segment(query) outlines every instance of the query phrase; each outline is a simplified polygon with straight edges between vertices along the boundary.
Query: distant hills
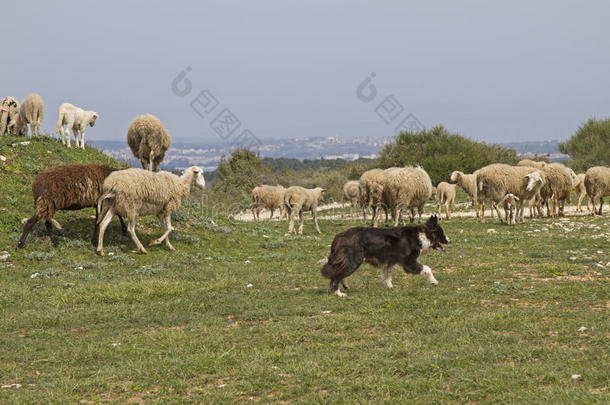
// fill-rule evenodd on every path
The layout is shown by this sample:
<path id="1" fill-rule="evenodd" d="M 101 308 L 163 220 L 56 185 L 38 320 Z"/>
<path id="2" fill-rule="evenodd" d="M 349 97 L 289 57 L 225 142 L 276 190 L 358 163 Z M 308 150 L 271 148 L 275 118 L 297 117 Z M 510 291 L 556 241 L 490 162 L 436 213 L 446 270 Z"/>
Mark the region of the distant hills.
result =
<path id="1" fill-rule="evenodd" d="M 354 138 L 334 137 L 311 137 L 287 139 L 261 140 L 261 145 L 256 149 L 262 158 L 289 158 L 303 160 L 330 159 L 342 159 L 350 161 L 362 158 L 376 158 L 383 147 L 393 138 L 371 137 Z M 167 152 L 162 168 L 169 170 L 181 169 L 195 165 L 201 166 L 207 171 L 215 170 L 222 156 L 228 156 L 236 146 L 224 142 L 206 139 L 199 141 L 191 141 L 173 140 L 171 148 Z M 501 146 L 513 148 L 520 155 L 526 156 L 539 155 L 545 155 L 551 160 L 565 160 L 567 156 L 559 152 L 558 141 L 536 141 L 532 142 L 520 142 L 500 143 Z M 121 141 L 113 141 L 93 140 L 92 145 L 102 150 L 106 154 L 116 159 L 138 166 L 140 165 L 133 157 L 125 142 Z"/>

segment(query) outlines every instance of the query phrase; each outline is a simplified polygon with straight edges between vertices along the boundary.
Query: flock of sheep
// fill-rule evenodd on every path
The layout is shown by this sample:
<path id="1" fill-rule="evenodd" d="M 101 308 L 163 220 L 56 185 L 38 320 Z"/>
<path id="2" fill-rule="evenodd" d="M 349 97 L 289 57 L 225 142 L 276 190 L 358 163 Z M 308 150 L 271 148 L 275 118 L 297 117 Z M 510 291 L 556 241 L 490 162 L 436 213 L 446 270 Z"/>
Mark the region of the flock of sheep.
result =
<path id="1" fill-rule="evenodd" d="M 93 164 L 82 164 L 64 165 L 48 168 L 36 176 L 32 184 L 35 213 L 31 218 L 24 220 L 23 231 L 18 244 L 18 249 L 23 246 L 34 225 L 39 221 L 44 221 L 48 235 L 56 247 L 58 242 L 53 233 L 53 227 L 61 229 L 61 225 L 53 217 L 58 210 L 77 210 L 95 206 L 96 216 L 92 241 L 100 255 L 104 255 L 103 244 L 104 232 L 114 216 L 119 216 L 124 233 L 128 233 L 140 251 L 147 253 L 135 232 L 138 217 L 144 215 L 157 215 L 164 234 L 150 245 L 155 245 L 164 242 L 170 250 L 175 250 L 168 239 L 172 229 L 171 214 L 180 207 L 182 200 L 190 194 L 192 188 L 206 188 L 202 169 L 196 166 L 187 169 L 182 176 L 162 171 L 157 171 L 171 143 L 171 137 L 158 118 L 149 114 L 137 116 L 130 124 L 127 134 L 127 142 L 135 157 L 141 162 L 143 169 L 126 169 L 122 170 L 105 165 Z M 30 136 L 40 135 L 40 125 L 44 115 L 44 105 L 41 95 L 31 93 L 20 103 L 13 97 L 6 97 L 0 101 L 0 134 L 26 136 L 30 124 Z M 71 132 L 74 133 L 76 146 L 84 149 L 84 133 L 87 126 L 93 127 L 99 114 L 94 111 L 87 111 L 65 102 L 58 109 L 57 133 L 61 135 L 62 143 L 71 148 Z M 128 226 L 124 224 L 123 217 L 128 218 Z"/>
<path id="2" fill-rule="evenodd" d="M 371 226 L 377 226 L 381 216 L 381 209 L 385 212 L 386 225 L 389 212 L 395 226 L 399 225 L 403 211 L 409 212 L 410 222 L 414 221 L 416 210 L 420 223 L 425 203 L 432 199 L 436 201 L 439 216 L 444 205 L 447 220 L 451 218 L 457 186 L 463 189 L 472 200 L 477 217 L 483 218 L 486 203 L 491 204 L 491 217 L 496 212 L 501 222 L 511 224 L 524 221 L 524 203 L 529 200 L 530 216 L 544 216 L 544 207 L 548 217 L 564 216 L 564 205 L 569 202 L 572 190 L 576 191 L 578 198 L 577 211 L 581 212 L 581 201 L 586 198 L 587 207 L 592 215 L 602 215 L 603 198 L 610 195 L 610 168 L 601 166 L 592 167 L 585 173 L 576 175 L 573 170 L 560 163 L 538 162 L 526 159 L 513 166 L 506 164 L 490 164 L 469 175 L 458 171 L 452 172 L 449 179 L 452 183 L 442 182 L 434 187 L 428 174 L 422 167 L 394 167 L 386 169 L 372 169 L 364 172 L 358 181 L 348 181 L 343 188 L 343 204 L 350 202 L 352 219 L 355 203 L 361 206 L 364 222 L 369 208 L 371 212 Z M 286 189 L 281 186 L 260 185 L 254 188 L 251 194 L 254 220 L 259 220 L 262 207 L 269 209 L 272 217 L 275 209 L 280 209 L 280 220 L 288 213 L 289 226 L 288 233 L 294 232 L 294 217 L 298 212 L 301 222 L 299 233 L 303 233 L 303 211 L 312 211 L 316 230 L 320 233 L 317 221 L 316 208 L 323 195 L 324 189 L 307 189 L 296 186 Z M 504 207 L 504 216 L 500 211 L 500 206 Z M 600 201 L 597 209 L 595 201 Z"/>

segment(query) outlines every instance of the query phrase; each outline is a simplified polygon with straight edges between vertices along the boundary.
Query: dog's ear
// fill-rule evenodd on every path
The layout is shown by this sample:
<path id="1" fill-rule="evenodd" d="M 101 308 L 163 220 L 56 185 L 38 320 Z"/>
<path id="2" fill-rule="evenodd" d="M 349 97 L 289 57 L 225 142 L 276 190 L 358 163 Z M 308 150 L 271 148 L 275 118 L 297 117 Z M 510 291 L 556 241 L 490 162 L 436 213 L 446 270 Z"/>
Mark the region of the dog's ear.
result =
<path id="1" fill-rule="evenodd" d="M 434 225 L 438 224 L 438 219 L 436 215 L 432 215 L 428 220 L 425 224 Z"/>

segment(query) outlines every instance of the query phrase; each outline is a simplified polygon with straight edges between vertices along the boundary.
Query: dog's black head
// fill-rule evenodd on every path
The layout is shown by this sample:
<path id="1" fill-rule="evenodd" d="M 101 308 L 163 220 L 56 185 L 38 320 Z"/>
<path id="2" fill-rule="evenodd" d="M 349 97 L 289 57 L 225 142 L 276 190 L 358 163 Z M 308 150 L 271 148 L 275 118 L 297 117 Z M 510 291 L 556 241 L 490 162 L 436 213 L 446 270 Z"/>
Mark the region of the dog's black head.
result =
<path id="1" fill-rule="evenodd" d="M 446 244 L 450 243 L 450 239 L 446 237 L 443 230 L 439 224 L 437 216 L 433 214 L 428 220 L 425 224 L 426 230 L 426 236 L 431 242 L 430 249 L 439 249 L 444 252 L 446 250 L 442 244 Z"/>

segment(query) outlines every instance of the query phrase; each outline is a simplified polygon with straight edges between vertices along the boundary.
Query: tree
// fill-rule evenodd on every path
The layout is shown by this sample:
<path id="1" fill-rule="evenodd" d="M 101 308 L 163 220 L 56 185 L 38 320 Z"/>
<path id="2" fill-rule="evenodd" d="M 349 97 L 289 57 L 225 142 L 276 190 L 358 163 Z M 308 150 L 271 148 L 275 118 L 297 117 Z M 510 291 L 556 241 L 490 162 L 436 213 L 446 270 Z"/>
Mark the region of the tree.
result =
<path id="1" fill-rule="evenodd" d="M 382 167 L 405 166 L 411 166 L 420 165 L 427 171 L 435 185 L 442 181 L 449 181 L 449 177 L 452 171 L 457 170 L 467 173 L 471 173 L 476 170 L 491 163 L 502 163 L 515 164 L 519 161 L 516 152 L 512 149 L 470 140 L 458 134 L 451 134 L 442 126 L 436 126 L 430 129 L 416 133 L 400 133 L 392 142 L 385 146 L 380 155 L 380 163 Z"/>
<path id="2" fill-rule="evenodd" d="M 570 165 L 576 172 L 584 172 L 590 167 L 599 165 L 610 166 L 610 119 L 597 120 L 593 119 L 589 119 L 585 124 L 580 126 L 573 136 L 567 141 L 559 144 L 559 150 L 563 153 L 570 155 Z"/>

